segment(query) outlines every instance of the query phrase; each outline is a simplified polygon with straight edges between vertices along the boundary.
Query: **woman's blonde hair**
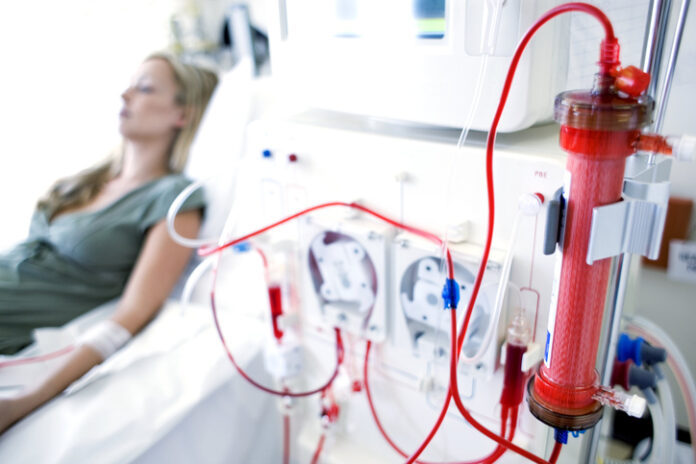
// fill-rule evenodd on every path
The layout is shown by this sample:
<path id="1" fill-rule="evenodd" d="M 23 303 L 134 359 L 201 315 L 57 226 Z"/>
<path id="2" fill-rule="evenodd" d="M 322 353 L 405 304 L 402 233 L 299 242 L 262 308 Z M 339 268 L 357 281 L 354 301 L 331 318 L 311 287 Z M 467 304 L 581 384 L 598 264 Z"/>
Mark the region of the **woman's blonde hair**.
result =
<path id="1" fill-rule="evenodd" d="M 207 105 L 218 82 L 218 76 L 211 71 L 182 62 L 173 55 L 166 52 L 157 52 L 148 56 L 145 60 L 160 59 L 165 61 L 169 64 L 178 87 L 178 92 L 175 97 L 175 102 L 186 109 L 187 123 L 184 127 L 178 130 L 171 145 L 169 157 L 169 172 L 181 172 L 185 167 L 189 152 Z M 51 216 L 66 209 L 77 208 L 87 203 L 97 195 L 103 186 L 120 172 L 123 160 L 123 147 L 117 149 L 101 163 L 71 176 L 58 180 L 39 201 L 37 206 L 48 211 Z"/>

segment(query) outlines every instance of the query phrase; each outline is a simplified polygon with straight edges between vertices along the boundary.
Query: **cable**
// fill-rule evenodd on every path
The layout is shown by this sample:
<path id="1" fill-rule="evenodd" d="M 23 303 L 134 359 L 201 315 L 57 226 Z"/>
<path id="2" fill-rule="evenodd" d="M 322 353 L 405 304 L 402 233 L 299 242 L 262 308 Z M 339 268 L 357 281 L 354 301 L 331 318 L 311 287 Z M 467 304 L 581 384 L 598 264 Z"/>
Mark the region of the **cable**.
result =
<path id="1" fill-rule="evenodd" d="M 3 368 L 15 366 L 28 364 L 45 361 L 59 357 L 68 353 L 75 349 L 75 345 L 70 345 L 61 349 L 47 354 L 34 356 L 17 359 L 13 359 L 6 361 L 0 362 L 0 368 Z"/>
<path id="2" fill-rule="evenodd" d="M 365 355 L 363 367 L 363 382 L 369 407 L 375 422 L 382 436 L 395 451 L 404 458 L 408 458 L 410 456 L 406 453 L 393 441 L 384 428 L 377 414 L 372 397 L 371 390 L 369 384 L 368 365 L 369 367 L 369 356 L 371 349 L 372 342 L 369 339 L 366 343 Z M 439 427 L 445 416 L 452 396 L 448 393 L 445 405 L 441 411 L 437 421 L 436 427 Z M 428 464 L 424 461 L 414 461 L 423 464 Z"/>
<path id="3" fill-rule="evenodd" d="M 452 196 L 452 186 L 456 171 L 455 166 L 455 161 L 459 151 L 464 145 L 470 132 L 474 117 L 478 111 L 485 81 L 485 77 L 489 61 L 489 56 L 494 53 L 498 35 L 501 17 L 501 11 L 505 0 L 486 0 L 484 6 L 484 18 L 488 18 L 490 13 L 490 21 L 484 19 L 483 23 L 488 24 L 488 28 L 482 28 L 482 35 L 481 52 L 482 56 L 476 80 L 476 85 L 474 89 L 472 102 L 470 103 L 468 113 L 458 139 L 455 152 L 450 157 L 450 166 L 445 199 L 445 211 L 451 211 L 450 203 Z M 445 232 L 443 251 L 449 246 L 449 227 L 446 227 Z"/>
<path id="4" fill-rule="evenodd" d="M 408 458 L 410 456 L 402 450 L 393 440 L 386 431 L 377 413 L 370 387 L 369 380 L 369 357 L 371 349 L 371 341 L 367 340 L 366 344 L 365 355 L 363 367 L 363 382 L 370 411 L 377 427 L 383 437 L 392 448 L 396 452 L 404 458 Z M 461 462 L 457 462 L 457 464 L 481 464 L 493 462 L 499 458 L 507 450 L 499 445 L 492 453 L 485 457 L 477 460 Z M 438 419 L 438 423 L 441 417 L 444 419 L 442 412 L 446 413 L 449 405 L 450 399 L 445 401 L 445 405 Z M 510 439 L 513 439 L 516 427 L 516 419 L 511 425 Z M 501 423 L 501 435 L 505 436 L 505 430 L 506 422 L 504 419 Z M 419 464 L 436 464 L 428 461 L 415 460 L 411 462 Z M 501 413 L 506 417 L 507 411 Z M 515 418 L 518 416 L 513 414 Z M 448 390 L 448 397 L 450 395 Z"/>
<path id="5" fill-rule="evenodd" d="M 466 420 L 476 429 L 484 435 L 510 450 L 538 464 L 549 464 L 549 463 L 528 451 L 497 435 L 483 426 L 473 417 L 462 403 L 458 390 L 457 379 L 457 370 L 456 341 L 452 340 L 450 363 L 450 394 L 447 398 L 451 397 Z M 453 333 L 456 333 L 456 316 L 452 310 L 451 322 Z"/>
<path id="6" fill-rule="evenodd" d="M 420 236 L 432 241 L 441 246 L 443 242 L 437 235 L 428 232 L 393 220 L 385 216 L 357 203 L 349 203 L 336 201 L 320 204 L 300 211 L 294 214 L 262 228 L 217 246 L 205 245 L 198 249 L 199 256 L 208 256 L 219 252 L 230 247 L 273 229 L 288 222 L 315 211 L 336 206 L 340 206 L 353 208 L 373 216 L 391 225 Z"/>
<path id="7" fill-rule="evenodd" d="M 203 186 L 203 181 L 195 181 L 186 187 L 174 200 L 171 204 L 167 212 L 166 221 L 167 229 L 171 238 L 180 245 L 190 248 L 196 248 L 214 243 L 218 240 L 214 239 L 192 239 L 182 236 L 176 231 L 174 221 L 182 206 L 192 193 Z"/>
<path id="8" fill-rule="evenodd" d="M 595 16 L 602 24 L 606 33 L 605 42 L 610 43 L 616 40 L 611 23 L 601 10 L 591 5 L 582 3 L 567 3 L 551 9 L 535 22 L 520 41 L 512 58 L 495 115 L 487 138 L 486 155 L 486 174 L 488 201 L 488 227 L 483 255 L 474 285 L 464 321 L 462 327 L 467 328 L 488 261 L 494 228 L 495 206 L 495 201 L 493 179 L 493 152 L 498 125 L 511 88 L 513 78 L 521 57 L 522 53 L 536 31 L 549 20 L 561 14 L 574 11 L 581 11 Z M 458 351 L 462 348 L 466 329 L 459 332 Z M 600 60 L 600 70 L 608 72 L 608 65 Z"/>
<path id="9" fill-rule="evenodd" d="M 494 310 L 490 321 L 478 350 L 474 355 L 470 357 L 463 353 L 459 354 L 459 362 L 470 365 L 477 364 L 484 356 L 496 330 L 499 324 L 504 298 L 505 300 L 505 292 L 508 286 L 506 281 L 509 274 L 512 262 L 513 252 L 511 245 L 505 258 L 501 272 L 501 279 L 496 294 Z M 518 211 L 514 220 L 511 236 L 511 244 L 515 242 L 518 232 L 520 219 L 522 212 Z"/>
<path id="10" fill-rule="evenodd" d="M 283 397 L 303 397 L 312 395 L 320 392 L 329 387 L 338 375 L 340 366 L 343 358 L 343 346 L 341 336 L 340 329 L 334 328 L 335 332 L 336 348 L 336 365 L 334 370 L 327 382 L 320 387 L 308 391 L 300 392 L 294 392 L 275 390 L 260 384 L 251 378 L 236 362 L 228 346 L 219 322 L 215 298 L 215 288 L 217 277 L 217 269 L 220 259 L 220 255 L 213 269 L 213 282 L 210 296 L 211 306 L 215 327 L 229 360 L 242 377 L 255 387 L 267 393 Z"/>
<path id="11" fill-rule="evenodd" d="M 551 464 L 555 464 L 557 461 L 560 455 L 561 450 L 563 445 L 561 442 L 555 442 L 549 461 Z"/>
<path id="12" fill-rule="evenodd" d="M 283 464 L 290 464 L 290 417 L 288 413 L 283 414 Z"/>
<path id="13" fill-rule="evenodd" d="M 654 323 L 645 318 L 638 316 L 627 318 L 627 329 L 641 336 L 650 343 L 657 346 L 661 346 L 667 350 L 667 363 L 673 372 L 681 391 L 685 401 L 687 415 L 689 423 L 689 428 L 692 434 L 696 434 L 696 386 L 685 359 L 682 354 L 667 333 Z M 694 454 L 694 462 L 696 462 L 696 444 L 692 443 L 692 451 Z"/>
<path id="14" fill-rule="evenodd" d="M 312 458 L 311 463 L 312 464 L 318 464 L 321 453 L 322 452 L 326 437 L 324 433 L 322 433 L 317 444 L 317 446 Z"/>
<path id="15" fill-rule="evenodd" d="M 547 462 L 525 450 L 498 436 L 481 425 L 470 415 L 461 402 L 456 385 L 456 375 L 457 347 L 458 341 L 457 334 L 456 308 L 452 308 L 451 313 L 453 327 L 452 336 L 452 359 L 455 378 L 448 392 L 445 404 L 438 420 L 422 444 L 410 458 L 409 462 L 414 462 L 431 441 L 444 419 L 449 403 L 453 397 L 460 402 L 460 410 L 466 419 L 483 434 L 509 449 L 535 462 L 542 464 L 547 464 Z M 330 207 L 337 206 L 351 207 L 369 214 L 392 225 L 413 233 L 441 245 L 442 241 L 436 235 L 392 220 L 374 211 L 355 203 L 331 202 L 308 208 L 255 231 L 217 246 L 204 247 L 198 250 L 200 256 L 208 256 L 221 251 L 311 212 Z M 227 346 L 219 326 L 215 306 L 214 290 L 211 294 L 211 301 L 216 327 L 227 352 L 228 357 L 238 370 L 250 383 L 267 392 L 283 396 L 283 393 L 263 387 L 252 380 L 238 367 Z M 454 269 L 452 263 L 451 253 L 447 249 L 448 274 L 450 279 L 454 279 Z M 471 298 L 463 330 L 466 331 L 473 307 L 471 303 L 476 297 Z M 490 248 L 490 242 L 487 247 L 486 258 Z M 318 393 L 321 388 L 308 393 Z M 341 336 L 337 330 L 337 338 Z M 451 392 L 458 392 L 453 396 Z"/>
<path id="16" fill-rule="evenodd" d="M 460 333 L 456 345 L 452 349 L 450 372 L 450 387 L 455 404 L 461 413 L 475 428 L 488 437 L 511 450 L 537 463 L 547 462 L 499 436 L 484 427 L 474 419 L 463 404 L 460 397 L 457 384 L 457 362 L 472 314 L 474 305 L 480 288 L 490 252 L 494 228 L 495 202 L 493 178 L 493 152 L 497 129 L 502 113 L 510 91 L 515 72 L 523 51 L 533 36 L 539 28 L 551 19 L 561 14 L 574 11 L 580 11 L 590 14 L 600 21 L 605 30 L 606 38 L 602 43 L 600 64 L 600 72 L 607 75 L 616 64 L 615 57 L 618 46 L 611 23 L 601 10 L 591 5 L 583 3 L 567 3 L 551 9 L 533 24 L 519 43 L 511 61 L 499 102 L 487 139 L 486 156 L 486 174 L 488 205 L 488 227 L 484 251 Z M 456 322 L 456 315 L 451 318 Z"/>
<path id="17" fill-rule="evenodd" d="M 199 256 L 208 256 L 218 253 L 228 248 L 302 216 L 321 209 L 337 206 L 349 207 L 363 212 L 373 216 L 393 226 L 420 236 L 435 243 L 442 247 L 443 241 L 434 234 L 393 220 L 383 215 L 356 203 L 330 202 L 308 208 L 248 234 L 216 246 L 203 246 L 198 251 Z M 270 389 L 259 384 L 245 374 L 236 363 L 228 348 L 221 331 L 217 317 L 217 312 L 215 306 L 215 285 L 217 265 L 214 270 L 213 287 L 211 294 L 211 305 L 217 330 L 230 360 L 244 378 L 251 383 L 266 392 L 282 396 L 300 396 L 296 394 L 286 394 Z M 448 398 L 438 421 L 414 455 L 417 457 L 425 449 L 436 433 L 443 421 L 451 398 L 448 393 Z M 449 279 L 454 280 L 454 269 L 450 252 L 446 249 Z M 316 393 L 329 386 L 338 373 L 338 364 L 336 370 L 328 383 L 322 388 L 307 392 L 303 396 Z M 337 348 L 340 342 L 340 332 L 336 328 Z M 453 341 L 456 337 L 456 314 L 455 317 L 455 329 L 452 336 Z M 342 356 L 342 346 L 339 355 L 339 361 Z"/>
<path id="18" fill-rule="evenodd" d="M 661 449 L 665 458 L 661 462 L 673 462 L 674 450 L 677 438 L 677 428 L 675 414 L 675 407 L 671 389 L 667 380 L 663 377 L 658 380 L 659 406 L 660 414 L 663 425 L 659 428 L 665 430 L 661 437 L 662 444 Z M 660 419 L 656 420 L 653 414 L 653 422 L 660 422 Z M 654 410 L 650 407 L 651 415 Z M 654 438 L 655 443 L 658 438 Z M 660 462 L 659 460 L 653 462 Z"/>
<path id="19" fill-rule="evenodd" d="M 182 311 L 189 305 L 193 291 L 194 291 L 197 284 L 202 277 L 214 263 L 214 257 L 208 257 L 197 265 L 190 274 L 185 283 L 180 300 L 182 307 Z"/>

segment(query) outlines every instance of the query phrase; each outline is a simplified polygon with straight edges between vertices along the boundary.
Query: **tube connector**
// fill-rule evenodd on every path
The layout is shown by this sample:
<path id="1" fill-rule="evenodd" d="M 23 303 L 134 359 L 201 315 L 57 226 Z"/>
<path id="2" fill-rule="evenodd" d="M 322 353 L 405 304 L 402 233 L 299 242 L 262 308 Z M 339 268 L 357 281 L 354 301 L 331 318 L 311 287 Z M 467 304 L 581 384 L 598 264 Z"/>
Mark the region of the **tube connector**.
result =
<path id="1" fill-rule="evenodd" d="M 233 251 L 239 253 L 244 253 L 250 251 L 252 247 L 250 243 L 248 242 L 240 242 L 232 247 Z"/>
<path id="2" fill-rule="evenodd" d="M 621 361 L 616 360 L 613 367 L 611 382 L 612 385 L 618 385 L 627 390 L 634 386 L 642 390 L 656 387 L 657 383 L 657 376 L 655 373 L 637 366 L 631 360 Z"/>
<path id="3" fill-rule="evenodd" d="M 604 386 L 600 386 L 592 397 L 603 405 L 612 407 L 615 409 L 623 411 L 633 417 L 642 417 L 645 411 L 647 403 L 645 399 L 637 395 L 633 395 L 621 392 Z"/>
<path id="4" fill-rule="evenodd" d="M 688 161 L 692 162 L 696 161 L 696 136 L 688 135 L 684 135 L 680 136 L 667 138 L 667 142 L 672 148 L 672 153 L 675 159 L 682 161 Z"/>
<path id="5" fill-rule="evenodd" d="M 601 41 L 600 50 L 600 55 L 599 60 L 600 72 L 604 74 L 609 74 L 620 65 L 620 46 L 617 37 L 608 37 Z"/>
<path id="6" fill-rule="evenodd" d="M 442 295 L 444 302 L 444 309 L 456 309 L 460 300 L 460 294 L 459 285 L 455 279 L 449 279 L 449 277 L 446 281 L 442 291 Z"/>
<path id="7" fill-rule="evenodd" d="M 640 336 L 633 340 L 625 333 L 620 336 L 617 348 L 617 359 L 622 362 L 629 359 L 633 361 L 639 366 L 643 364 L 652 365 L 666 361 L 667 354 L 665 350 L 661 348 L 654 347 L 649 344 Z"/>

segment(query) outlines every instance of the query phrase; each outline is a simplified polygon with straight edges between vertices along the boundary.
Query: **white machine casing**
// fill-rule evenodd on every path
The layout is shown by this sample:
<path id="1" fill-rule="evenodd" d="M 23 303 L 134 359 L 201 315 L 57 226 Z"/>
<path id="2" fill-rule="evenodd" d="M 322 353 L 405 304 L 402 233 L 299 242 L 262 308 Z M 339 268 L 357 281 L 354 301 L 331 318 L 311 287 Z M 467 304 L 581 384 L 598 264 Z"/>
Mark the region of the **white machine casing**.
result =
<path id="1" fill-rule="evenodd" d="M 390 2 L 306 0 L 276 0 L 269 3 L 271 21 L 268 27 L 273 75 L 279 78 L 287 94 L 310 107 L 379 118 L 450 127 L 464 127 L 472 104 L 483 56 L 484 1 L 443 0 L 442 35 L 427 38 L 409 31 L 401 33 L 399 29 L 414 21 L 411 10 L 417 2 L 399 0 Z M 570 18 L 561 17 L 540 30 L 519 65 L 507 105 L 499 126 L 501 132 L 517 131 L 551 118 L 554 98 L 566 81 Z M 485 130 L 490 126 L 510 60 L 518 41 L 537 17 L 557 3 L 552 0 L 507 0 L 502 8 L 497 45 L 489 58 L 480 102 L 472 123 L 472 129 Z M 350 4 L 357 16 L 345 34 L 345 26 L 337 16 L 340 4 Z M 373 4 L 383 4 L 388 7 L 378 10 Z"/>
<path id="2" fill-rule="evenodd" d="M 458 130 L 407 127 L 315 110 L 288 118 L 265 118 L 249 125 L 236 196 L 234 236 L 240 236 L 308 207 L 327 202 L 357 202 L 395 220 L 444 236 L 444 230 L 453 225 L 468 224 L 468 234 L 450 243 L 454 260 L 475 275 L 486 232 L 487 210 L 485 199 L 485 152 L 482 134 L 473 134 L 468 144 L 457 150 Z M 446 347 L 449 333 L 447 313 L 441 309 L 441 330 L 433 330 L 433 344 L 421 336 L 420 350 L 408 329 L 407 315 L 400 302 L 402 276 L 415 261 L 442 256 L 437 246 L 403 233 L 366 214 L 342 206 L 312 212 L 308 224 L 297 219 L 265 234 L 264 243 L 295 241 L 298 267 L 291 279 L 297 279 L 297 305 L 306 361 L 301 376 L 308 387 L 322 381 L 335 363 L 333 327 L 339 324 L 335 313 L 320 311 L 321 292 L 312 280 L 308 256 L 312 241 L 325 230 L 346 235 L 348 244 L 360 243 L 374 266 L 378 288 L 386 290 L 375 297 L 381 333 L 373 339 L 369 380 L 378 412 L 389 434 L 408 451 L 423 439 L 433 425 L 445 396 L 448 380 L 448 357 L 438 355 L 438 347 Z M 538 193 L 549 199 L 562 183 L 565 157 L 557 146 L 557 127 L 550 125 L 498 136 L 494 162 L 496 197 L 496 221 L 491 265 L 479 301 L 493 306 L 502 264 L 509 250 L 515 255 L 508 280 L 524 290 L 518 298 L 508 298 L 507 306 L 522 303 L 537 343 L 542 344 L 548 313 L 554 260 L 542 254 L 545 209 L 536 217 L 521 217 L 515 242 L 510 239 L 521 194 Z M 351 392 L 341 405 L 340 422 L 331 428 L 322 457 L 324 463 L 364 462 L 369 463 L 399 462 L 399 456 L 387 445 L 376 428 L 363 392 Z M 503 314 L 493 342 L 481 360 L 481 369 L 460 364 L 459 375 L 462 397 L 472 412 L 488 428 L 498 431 L 503 370 L 500 366 L 500 347 L 508 318 Z M 452 409 L 423 458 L 428 460 L 480 458 L 494 449 L 494 443 L 483 438 Z M 322 429 L 317 400 L 299 402 L 297 462 L 310 461 Z M 516 442 L 541 455 L 548 455 L 553 433 L 533 417 L 522 402 Z M 343 370 L 352 382 L 361 383 L 366 340 L 348 324 L 343 326 L 346 355 Z M 371 232 L 379 237 L 384 246 L 367 244 Z M 499 462 L 519 462 L 518 456 L 508 452 Z M 564 453 L 571 456 L 576 445 L 571 444 Z M 461 309 L 466 307 L 466 292 L 462 292 Z M 271 194 L 265 186 L 274 184 Z M 450 171 L 456 175 L 448 182 Z"/>

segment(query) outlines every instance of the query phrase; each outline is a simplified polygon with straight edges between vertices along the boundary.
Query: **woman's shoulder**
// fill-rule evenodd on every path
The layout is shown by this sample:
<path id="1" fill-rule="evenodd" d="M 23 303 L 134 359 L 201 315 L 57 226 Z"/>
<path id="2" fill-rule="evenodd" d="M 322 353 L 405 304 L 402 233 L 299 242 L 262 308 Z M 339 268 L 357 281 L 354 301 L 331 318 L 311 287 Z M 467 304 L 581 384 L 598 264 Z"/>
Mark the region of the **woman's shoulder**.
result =
<path id="1" fill-rule="evenodd" d="M 140 198 L 139 207 L 144 211 L 140 219 L 144 228 L 146 228 L 165 217 L 170 207 L 185 189 L 194 182 L 182 174 L 175 173 L 164 176 L 151 183 L 143 194 L 147 198 Z M 188 194 L 185 199 L 178 204 L 177 209 L 181 212 L 196 209 L 204 210 L 207 202 L 204 194 L 200 189 L 196 189 Z"/>
<path id="2" fill-rule="evenodd" d="M 172 173 L 161 177 L 151 183 L 149 190 L 155 191 L 159 193 L 170 192 L 180 192 L 194 182 L 183 174 L 179 173 Z"/>

